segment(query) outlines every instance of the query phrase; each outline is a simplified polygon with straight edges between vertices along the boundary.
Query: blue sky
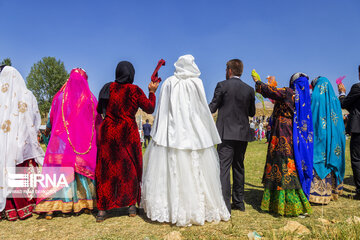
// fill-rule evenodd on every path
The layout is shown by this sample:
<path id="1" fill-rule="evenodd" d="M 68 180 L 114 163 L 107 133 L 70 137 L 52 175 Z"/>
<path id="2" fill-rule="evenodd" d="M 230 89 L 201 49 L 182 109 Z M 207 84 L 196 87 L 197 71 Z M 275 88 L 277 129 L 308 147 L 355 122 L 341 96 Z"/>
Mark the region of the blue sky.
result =
<path id="1" fill-rule="evenodd" d="M 273 1 L 265 0 L 241 1 L 207 1 L 201 0 L 185 1 L 75 1 L 40 1 L 0 0 L 0 59 L 10 57 L 14 66 L 26 77 L 30 71 L 31 66 L 45 56 L 52 56 L 63 61 L 69 72 L 73 67 L 82 66 L 88 72 L 90 89 L 97 95 L 103 84 L 113 80 L 117 63 L 122 60 L 127 60 L 133 63 L 136 69 L 135 82 L 147 92 L 147 85 L 158 60 L 163 57 L 168 64 L 160 70 L 160 76 L 164 79 L 173 74 L 174 69 L 173 64 L 180 55 L 192 54 L 200 69 L 208 100 L 211 100 L 216 83 L 225 79 L 226 60 L 238 58 L 244 61 L 244 72 L 242 79 L 253 86 L 250 76 L 251 71 L 254 67 L 263 79 L 268 75 L 275 75 L 280 86 L 287 86 L 289 78 L 294 72 L 302 71 L 308 74 L 311 79 L 319 75 L 326 76 L 333 83 L 338 76 L 346 75 L 344 83 L 348 90 L 352 84 L 358 81 L 357 67 L 360 63 L 360 0 L 332 0 Z"/>

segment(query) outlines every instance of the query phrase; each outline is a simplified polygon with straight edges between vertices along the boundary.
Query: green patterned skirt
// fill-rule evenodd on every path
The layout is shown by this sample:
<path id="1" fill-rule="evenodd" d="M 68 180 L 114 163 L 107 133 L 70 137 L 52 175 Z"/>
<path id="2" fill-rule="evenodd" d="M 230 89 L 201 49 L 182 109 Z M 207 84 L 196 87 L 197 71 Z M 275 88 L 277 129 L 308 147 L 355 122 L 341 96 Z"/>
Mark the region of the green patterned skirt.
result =
<path id="1" fill-rule="evenodd" d="M 261 208 L 263 211 L 267 211 L 284 216 L 299 216 L 297 215 L 308 213 L 308 214 L 312 213 L 312 209 L 310 204 L 302 189 L 296 189 L 276 190 L 272 190 L 265 188 L 264 191 L 263 198 L 261 204 Z"/>

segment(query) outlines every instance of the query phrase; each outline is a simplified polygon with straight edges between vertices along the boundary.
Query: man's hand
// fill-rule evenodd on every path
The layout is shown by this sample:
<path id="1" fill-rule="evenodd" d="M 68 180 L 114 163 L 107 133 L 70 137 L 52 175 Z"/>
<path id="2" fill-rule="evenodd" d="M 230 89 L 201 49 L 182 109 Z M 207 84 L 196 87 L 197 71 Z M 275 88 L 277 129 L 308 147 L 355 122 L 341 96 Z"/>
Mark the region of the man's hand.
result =
<path id="1" fill-rule="evenodd" d="M 339 93 L 344 93 L 345 94 L 346 93 L 346 89 L 343 83 L 341 83 L 338 85 L 338 89 Z"/>
<path id="2" fill-rule="evenodd" d="M 151 81 L 148 87 L 149 91 L 150 92 L 155 93 L 159 85 L 159 82 L 155 82 L 155 83 L 152 81 Z"/>

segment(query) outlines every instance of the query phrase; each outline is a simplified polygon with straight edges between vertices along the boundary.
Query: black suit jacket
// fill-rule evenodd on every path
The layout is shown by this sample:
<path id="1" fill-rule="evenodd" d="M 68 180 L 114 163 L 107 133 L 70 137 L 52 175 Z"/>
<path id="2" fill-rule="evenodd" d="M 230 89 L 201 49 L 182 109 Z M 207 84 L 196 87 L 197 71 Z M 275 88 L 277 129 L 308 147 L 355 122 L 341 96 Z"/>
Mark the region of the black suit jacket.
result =
<path id="1" fill-rule="evenodd" d="M 349 133 L 360 133 L 360 83 L 358 83 L 353 85 L 349 93 L 346 97 L 344 96 L 340 96 L 339 99 L 341 103 L 341 107 L 349 111 L 349 116 L 346 130 L 348 134 Z"/>
<path id="2" fill-rule="evenodd" d="M 217 128 L 220 136 L 222 140 L 253 141 L 253 134 L 251 134 L 249 123 L 249 116 L 252 117 L 255 115 L 255 94 L 254 89 L 238 78 L 231 78 L 229 79 L 218 83 L 215 90 L 213 99 L 209 105 L 210 111 L 214 114 L 218 109 Z"/>

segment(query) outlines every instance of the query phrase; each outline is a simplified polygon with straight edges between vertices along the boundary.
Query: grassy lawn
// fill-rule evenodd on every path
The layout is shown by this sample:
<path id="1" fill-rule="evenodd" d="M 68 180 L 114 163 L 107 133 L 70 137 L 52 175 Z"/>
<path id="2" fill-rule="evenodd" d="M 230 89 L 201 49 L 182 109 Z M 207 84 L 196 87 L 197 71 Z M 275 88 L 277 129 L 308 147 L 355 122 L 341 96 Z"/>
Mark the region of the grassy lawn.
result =
<path id="1" fill-rule="evenodd" d="M 22 221 L 11 222 L 5 221 L 0 221 L 0 239 L 101 239 L 162 239 L 171 232 L 176 231 L 180 233 L 183 239 L 246 239 L 249 232 L 256 231 L 267 239 L 360 239 L 360 224 L 351 224 L 346 221 L 349 217 L 360 216 L 360 201 L 352 200 L 346 197 L 354 191 L 348 148 L 346 154 L 346 168 L 344 192 L 337 202 L 332 202 L 326 206 L 313 206 L 313 214 L 306 218 L 295 218 L 277 217 L 260 211 L 260 206 L 263 190 L 261 182 L 266 155 L 267 144 L 263 142 L 254 142 L 249 144 L 245 159 L 246 173 L 245 197 L 246 207 L 246 212 L 233 211 L 230 222 L 207 223 L 203 226 L 196 226 L 181 228 L 168 224 L 162 224 L 149 221 L 145 216 L 141 215 L 134 218 L 129 218 L 120 211 L 112 214 L 115 215 L 102 223 L 96 223 L 94 216 L 85 214 L 78 216 L 72 216 L 67 218 L 57 217 L 50 221 L 40 218 L 36 215 L 29 219 Z M 281 232 L 277 230 L 285 225 L 290 220 L 296 221 L 306 226 L 312 233 L 300 236 L 295 234 Z M 330 221 L 329 225 L 319 222 L 319 217 Z"/>

